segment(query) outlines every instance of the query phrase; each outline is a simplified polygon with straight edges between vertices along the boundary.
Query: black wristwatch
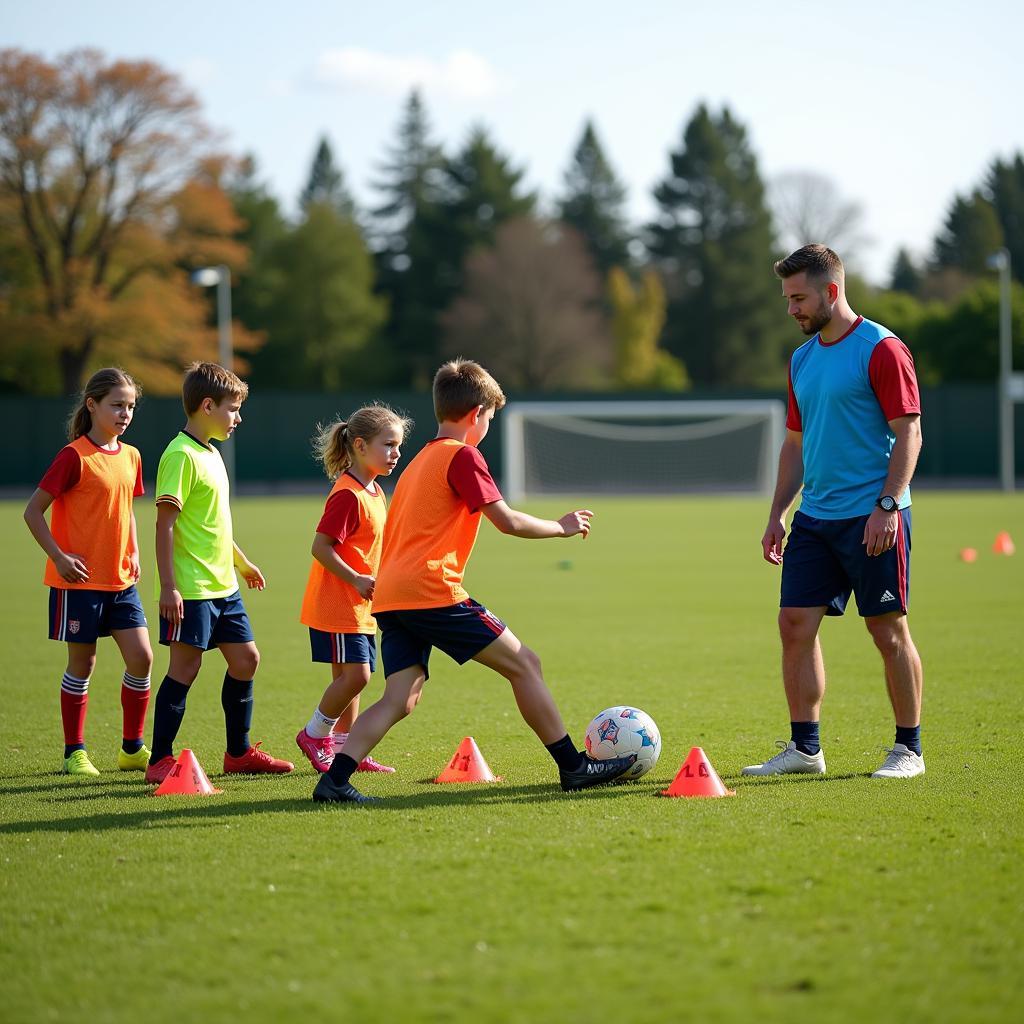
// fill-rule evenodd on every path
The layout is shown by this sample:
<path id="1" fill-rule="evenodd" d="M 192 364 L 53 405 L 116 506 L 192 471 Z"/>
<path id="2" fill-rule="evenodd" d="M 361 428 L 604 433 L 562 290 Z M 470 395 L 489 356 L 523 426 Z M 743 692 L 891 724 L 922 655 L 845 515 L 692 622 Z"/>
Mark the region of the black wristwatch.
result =
<path id="1" fill-rule="evenodd" d="M 896 499 L 889 495 L 882 495 L 876 502 L 877 507 L 888 513 L 898 510 L 898 503 Z"/>

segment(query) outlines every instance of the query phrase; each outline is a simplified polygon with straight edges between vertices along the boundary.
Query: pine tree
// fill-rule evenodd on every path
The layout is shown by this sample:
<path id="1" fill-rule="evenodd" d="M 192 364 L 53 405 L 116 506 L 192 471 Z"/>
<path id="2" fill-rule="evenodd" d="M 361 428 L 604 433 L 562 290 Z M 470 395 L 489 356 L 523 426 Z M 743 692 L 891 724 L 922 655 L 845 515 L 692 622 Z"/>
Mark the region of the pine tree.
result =
<path id="1" fill-rule="evenodd" d="M 591 121 L 587 120 L 580 140 L 574 152 L 572 162 L 564 176 L 565 193 L 558 202 L 559 217 L 583 235 L 596 266 L 604 277 L 613 266 L 626 267 L 629 263 L 629 233 L 624 212 L 626 190 L 616 177 L 603 151 Z"/>
<path id="2" fill-rule="evenodd" d="M 1019 281 L 1024 282 L 1024 156 L 1018 152 L 1011 160 L 994 162 L 986 180 L 986 189 L 991 198 L 1003 235 L 1003 243 L 1010 252 L 1012 274 Z"/>
<path id="3" fill-rule="evenodd" d="M 975 190 L 969 197 L 955 196 L 941 231 L 935 241 L 934 264 L 941 269 L 948 268 L 958 270 L 968 275 L 980 275 L 985 274 L 989 257 L 1003 245 L 1003 232 L 994 204 L 979 190 Z"/>
<path id="4" fill-rule="evenodd" d="M 304 213 L 308 213 L 310 206 L 315 203 L 328 205 L 344 217 L 355 218 L 355 205 L 345 186 L 342 172 L 336 165 L 332 150 L 326 137 L 321 137 L 312 164 L 307 183 L 300 195 L 299 204 Z"/>
<path id="5" fill-rule="evenodd" d="M 379 291 L 387 298 L 390 311 L 385 336 L 391 351 L 392 384 L 426 386 L 432 369 L 427 364 L 436 348 L 438 333 L 436 319 L 441 307 L 437 298 L 436 270 L 431 250 L 430 225 L 436 222 L 444 156 L 440 147 L 431 141 L 428 117 L 419 93 L 413 90 L 405 106 L 395 142 L 380 168 L 381 178 L 373 185 L 385 200 L 372 210 L 371 234 L 376 252 Z M 426 359 L 421 354 L 425 344 L 429 352 Z"/>
<path id="6" fill-rule="evenodd" d="M 779 385 L 785 379 L 784 324 L 777 285 L 771 273 L 773 235 L 762 182 L 745 130 L 725 107 L 717 117 L 700 104 L 684 130 L 681 147 L 670 154 L 670 172 L 653 192 L 661 214 L 647 229 L 648 248 L 665 282 L 670 304 L 664 344 L 683 361 L 694 383 L 715 386 Z"/>
<path id="7" fill-rule="evenodd" d="M 909 253 L 906 249 L 901 247 L 896 254 L 891 275 L 890 290 L 916 295 L 921 285 L 922 275 Z"/>

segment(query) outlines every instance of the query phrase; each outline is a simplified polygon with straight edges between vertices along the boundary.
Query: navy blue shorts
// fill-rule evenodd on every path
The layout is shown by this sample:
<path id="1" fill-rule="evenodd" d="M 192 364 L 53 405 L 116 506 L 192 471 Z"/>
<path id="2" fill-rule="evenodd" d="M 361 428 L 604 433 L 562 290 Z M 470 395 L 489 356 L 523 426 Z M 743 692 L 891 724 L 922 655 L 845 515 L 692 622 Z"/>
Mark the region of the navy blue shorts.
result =
<path id="1" fill-rule="evenodd" d="M 110 636 L 113 631 L 141 628 L 147 628 L 148 625 L 135 584 L 121 591 L 50 588 L 49 603 L 49 639 L 68 642 L 95 643 L 99 637 Z"/>
<path id="2" fill-rule="evenodd" d="M 855 593 L 859 614 L 864 617 L 907 611 L 909 604 L 909 574 L 911 543 L 911 511 L 906 508 L 899 512 L 896 541 L 893 549 L 876 556 L 869 556 L 862 542 L 867 516 L 833 520 L 818 519 L 798 511 L 794 516 L 783 558 L 780 607 L 826 607 L 826 615 L 843 615 L 851 593 Z"/>
<path id="3" fill-rule="evenodd" d="M 328 632 L 309 627 L 312 661 L 317 663 L 346 664 L 356 663 L 369 665 L 370 672 L 375 671 L 377 656 L 375 635 L 363 634 L 348 634 Z"/>
<path id="4" fill-rule="evenodd" d="M 440 608 L 390 611 L 374 614 L 381 633 L 381 653 L 386 677 L 410 667 L 420 665 L 427 669 L 431 649 L 435 646 L 461 665 L 472 659 L 504 632 L 506 625 L 478 602 L 469 599 L 459 604 Z"/>
<path id="5" fill-rule="evenodd" d="M 160 618 L 160 644 L 168 645 L 172 642 L 179 642 L 204 650 L 210 650 L 225 643 L 245 643 L 255 640 L 252 628 L 239 591 L 226 597 L 213 599 L 183 600 L 184 614 L 180 623 L 174 628 L 164 617 Z"/>

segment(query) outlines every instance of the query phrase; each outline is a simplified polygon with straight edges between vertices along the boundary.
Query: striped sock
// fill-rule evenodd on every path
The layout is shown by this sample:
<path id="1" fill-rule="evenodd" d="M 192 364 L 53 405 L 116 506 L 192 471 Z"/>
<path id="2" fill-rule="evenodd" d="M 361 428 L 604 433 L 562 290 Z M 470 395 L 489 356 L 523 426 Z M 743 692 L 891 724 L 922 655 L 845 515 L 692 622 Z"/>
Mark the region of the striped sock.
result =
<path id="1" fill-rule="evenodd" d="M 80 679 L 65 672 L 61 681 L 60 703 L 65 745 L 65 759 L 75 750 L 84 748 L 84 726 L 87 712 L 89 679 Z"/>
<path id="2" fill-rule="evenodd" d="M 122 682 L 121 697 L 123 724 L 123 737 L 122 748 L 126 753 L 133 754 L 142 748 L 145 718 L 148 706 L 151 686 L 149 677 L 136 677 L 125 671 Z"/>

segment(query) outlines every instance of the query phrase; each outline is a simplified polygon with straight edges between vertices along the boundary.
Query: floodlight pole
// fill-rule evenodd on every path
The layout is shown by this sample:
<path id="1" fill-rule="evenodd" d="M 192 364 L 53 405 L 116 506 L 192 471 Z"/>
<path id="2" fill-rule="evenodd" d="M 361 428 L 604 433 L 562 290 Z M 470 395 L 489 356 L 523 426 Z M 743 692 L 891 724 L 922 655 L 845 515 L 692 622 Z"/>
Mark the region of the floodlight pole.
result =
<path id="1" fill-rule="evenodd" d="M 205 267 L 192 272 L 191 279 L 205 288 L 217 284 L 218 356 L 220 364 L 226 369 L 233 372 L 233 351 L 231 327 L 231 281 L 229 268 L 224 264 L 213 267 Z M 231 490 L 235 488 L 235 448 L 233 444 L 226 444 L 220 448 Z"/>
<path id="2" fill-rule="evenodd" d="M 1002 490 L 1011 492 L 1015 490 L 1014 398 L 1012 391 L 1011 261 L 1009 250 L 1003 248 L 989 258 L 989 265 L 999 270 L 1000 286 L 999 370 L 1000 470 L 1000 479 Z"/>

